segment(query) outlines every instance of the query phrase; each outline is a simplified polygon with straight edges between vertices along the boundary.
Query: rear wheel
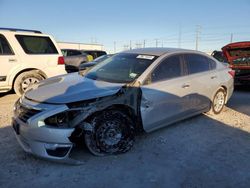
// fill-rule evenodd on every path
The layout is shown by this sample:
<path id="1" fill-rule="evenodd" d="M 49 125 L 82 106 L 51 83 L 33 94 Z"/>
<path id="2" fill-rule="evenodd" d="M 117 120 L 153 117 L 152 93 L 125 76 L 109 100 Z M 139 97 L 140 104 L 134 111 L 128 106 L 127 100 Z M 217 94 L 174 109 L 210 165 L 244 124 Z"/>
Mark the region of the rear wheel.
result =
<path id="1" fill-rule="evenodd" d="M 41 75 L 36 72 L 38 71 L 27 71 L 29 72 L 24 72 L 19 75 L 16 79 L 14 83 L 14 90 L 16 94 L 20 96 L 26 91 L 28 87 L 44 79 Z"/>
<path id="2" fill-rule="evenodd" d="M 113 110 L 108 110 L 110 111 L 105 111 L 93 118 L 90 123 L 93 127 L 92 131 L 87 131 L 85 134 L 85 143 L 88 148 L 93 155 L 101 156 L 109 154 L 115 154 L 124 153 L 128 151 L 132 148 L 134 141 L 135 136 L 133 123 L 130 117 L 119 111 Z"/>
<path id="3" fill-rule="evenodd" d="M 218 114 L 221 113 L 221 112 L 223 109 L 225 105 L 226 97 L 226 93 L 225 89 L 221 88 L 216 92 L 215 96 L 214 94 L 213 102 L 212 100 L 210 111 L 208 113 L 212 115 L 214 114 Z"/>

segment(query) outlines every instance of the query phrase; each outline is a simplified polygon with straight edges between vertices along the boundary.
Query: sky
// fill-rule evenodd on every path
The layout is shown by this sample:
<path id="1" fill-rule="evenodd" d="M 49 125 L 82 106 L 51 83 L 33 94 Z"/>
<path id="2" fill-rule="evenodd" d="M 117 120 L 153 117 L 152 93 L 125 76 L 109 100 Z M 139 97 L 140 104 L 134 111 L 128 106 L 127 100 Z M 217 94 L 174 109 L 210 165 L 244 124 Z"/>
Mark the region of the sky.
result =
<path id="1" fill-rule="evenodd" d="M 68 1 L 58 0 L 0 0 L 0 27 L 6 27 L 32 29 L 40 30 L 45 33 L 52 35 L 58 41 L 69 42 L 92 43 L 98 43 L 103 44 L 105 49 L 110 52 L 120 51 L 129 47 L 131 43 L 132 48 L 137 47 L 142 47 L 144 43 L 146 47 L 154 46 L 162 47 L 178 47 L 192 49 L 196 49 L 196 41 L 198 41 L 198 50 L 205 51 L 210 51 L 214 49 L 219 49 L 224 45 L 228 44 L 231 40 L 234 42 L 239 41 L 250 40 L 250 0 L 209 0 L 205 1 L 197 0 L 143 0 L 105 0 L 97 0 L 93 1 L 75 0 Z"/>

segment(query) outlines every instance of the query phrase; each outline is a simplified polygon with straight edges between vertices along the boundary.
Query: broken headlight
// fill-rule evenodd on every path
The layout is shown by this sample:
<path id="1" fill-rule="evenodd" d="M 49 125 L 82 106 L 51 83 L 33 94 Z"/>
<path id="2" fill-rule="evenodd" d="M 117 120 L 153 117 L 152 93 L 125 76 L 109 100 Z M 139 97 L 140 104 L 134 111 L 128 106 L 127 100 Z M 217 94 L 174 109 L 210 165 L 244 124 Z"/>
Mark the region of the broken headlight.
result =
<path id="1" fill-rule="evenodd" d="M 59 113 L 45 119 L 44 122 L 46 125 L 59 127 L 60 128 L 67 128 L 71 127 L 72 124 L 74 119 L 82 112 L 80 111 L 64 111 L 66 112 Z"/>

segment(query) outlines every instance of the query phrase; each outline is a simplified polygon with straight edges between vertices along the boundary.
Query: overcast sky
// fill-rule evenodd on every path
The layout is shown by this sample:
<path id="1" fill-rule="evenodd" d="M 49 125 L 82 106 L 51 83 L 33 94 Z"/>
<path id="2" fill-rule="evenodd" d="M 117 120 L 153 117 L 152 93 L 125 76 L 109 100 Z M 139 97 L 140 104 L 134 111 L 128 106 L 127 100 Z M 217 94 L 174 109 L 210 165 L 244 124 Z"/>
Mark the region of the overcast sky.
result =
<path id="1" fill-rule="evenodd" d="M 108 50 L 112 51 L 116 40 L 117 50 L 121 50 L 131 42 L 133 46 L 140 46 L 145 39 L 146 46 L 164 46 L 189 48 L 194 49 L 195 45 L 197 25 L 201 26 L 199 30 L 199 50 L 203 50 L 217 49 L 230 42 L 231 38 L 231 34 L 233 34 L 233 41 L 250 40 L 250 0 L 239 0 L 235 1 L 227 0 L 210 0 L 208 1 L 194 0 L 183 1 L 179 0 L 153 0 L 149 1 L 135 0 L 126 0 L 122 1 L 116 0 L 97 0 L 93 1 L 73 0 L 69 1 L 49 0 L 0 0 L 0 27 L 8 27 L 32 29 L 36 29 L 54 36 L 57 41 L 79 42 L 86 43 L 95 42 L 102 43 Z"/>

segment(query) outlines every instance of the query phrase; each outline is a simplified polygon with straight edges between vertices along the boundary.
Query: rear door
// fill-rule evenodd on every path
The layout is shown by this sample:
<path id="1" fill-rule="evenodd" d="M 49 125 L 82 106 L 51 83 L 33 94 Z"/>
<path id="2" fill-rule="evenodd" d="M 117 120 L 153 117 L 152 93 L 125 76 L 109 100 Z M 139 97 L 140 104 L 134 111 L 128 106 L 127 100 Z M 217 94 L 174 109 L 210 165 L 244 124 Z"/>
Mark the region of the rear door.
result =
<path id="1" fill-rule="evenodd" d="M 12 48 L 4 35 L 0 34 L 0 86 L 2 86 L 3 87 L 8 85 L 7 79 L 11 72 L 18 64 L 19 63 L 18 60 L 17 56 L 12 49 Z"/>
<path id="2" fill-rule="evenodd" d="M 174 55 L 167 58 L 160 63 L 148 76 L 143 86 L 141 86 L 142 93 L 141 106 L 141 113 L 143 125 L 144 130 L 148 132 L 164 126 L 168 124 L 172 123 L 188 115 L 190 108 L 188 96 L 191 92 L 187 78 L 184 74 L 182 59 L 182 55 Z"/>
<path id="3" fill-rule="evenodd" d="M 184 57 L 186 69 L 189 76 L 189 80 L 192 84 L 192 95 L 190 95 L 190 104 L 191 102 L 193 107 L 194 112 L 206 110 L 210 105 L 210 101 L 211 101 L 215 91 L 217 90 L 219 86 L 220 78 L 219 73 L 216 68 L 216 62 L 213 60 L 203 55 L 199 54 L 195 54 L 189 53 L 191 54 L 185 54 Z"/>

